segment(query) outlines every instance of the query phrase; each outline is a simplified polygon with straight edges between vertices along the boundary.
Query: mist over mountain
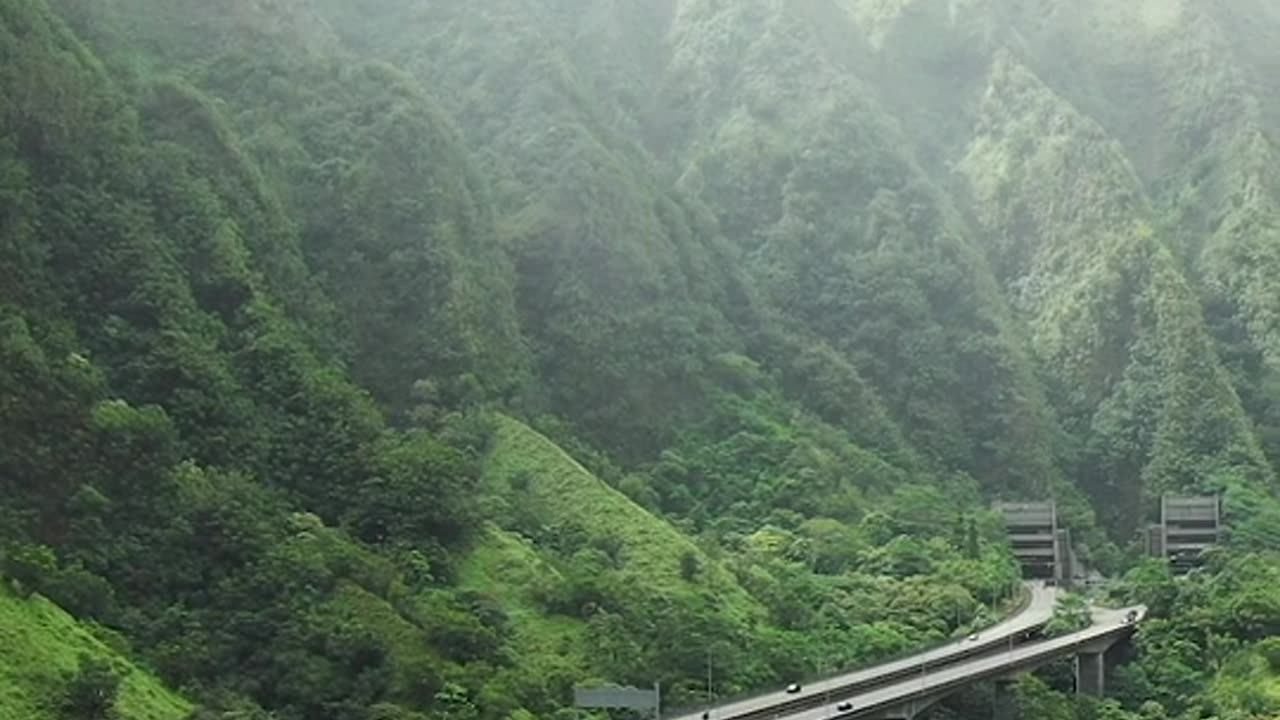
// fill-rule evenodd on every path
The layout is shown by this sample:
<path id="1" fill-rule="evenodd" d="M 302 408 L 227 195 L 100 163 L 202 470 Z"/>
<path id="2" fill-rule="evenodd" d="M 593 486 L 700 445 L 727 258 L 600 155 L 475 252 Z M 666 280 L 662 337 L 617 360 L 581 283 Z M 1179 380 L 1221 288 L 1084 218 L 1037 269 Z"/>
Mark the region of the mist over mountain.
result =
<path id="1" fill-rule="evenodd" d="M 1005 613 L 1019 574 L 991 501 L 1053 499 L 1085 565 L 1113 579 L 1109 595 L 1153 609 L 1106 702 L 1070 698 L 1069 673 L 1053 667 L 1018 684 L 1023 718 L 1265 718 L 1280 710 L 1280 501 L 1275 497 L 1280 427 L 1280 13 L 1264 0 L 733 0 L 222 0 L 6 0 L 0 8 L 0 634 L 24 639 L 0 655 L 0 718 L 106 717 L 46 700 L 116 673 L 124 678 L 114 710 L 123 718 L 570 720 L 576 683 L 664 684 L 670 706 L 688 705 L 720 697 L 879 660 L 960 635 Z M 1164 494 L 1221 495 L 1230 532 L 1198 573 L 1183 579 L 1144 555 L 1143 535 Z M 975 689 L 930 712 L 937 718 L 969 717 L 989 699 Z"/>

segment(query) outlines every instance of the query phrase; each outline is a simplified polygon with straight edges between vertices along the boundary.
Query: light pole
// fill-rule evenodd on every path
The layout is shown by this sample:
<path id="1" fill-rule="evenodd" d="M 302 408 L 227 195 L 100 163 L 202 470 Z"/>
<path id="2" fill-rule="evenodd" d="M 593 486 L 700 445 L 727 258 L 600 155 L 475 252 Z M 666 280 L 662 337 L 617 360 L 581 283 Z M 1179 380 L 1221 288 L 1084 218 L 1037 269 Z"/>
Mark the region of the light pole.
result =
<path id="1" fill-rule="evenodd" d="M 714 702 L 713 685 L 713 676 L 712 653 L 710 646 L 708 646 L 707 651 L 707 699 L 709 704 Z"/>
<path id="2" fill-rule="evenodd" d="M 824 685 L 824 713 L 830 704 L 830 695 L 831 689 L 829 679 L 829 667 L 825 655 L 823 655 L 820 664 L 820 676 Z"/>

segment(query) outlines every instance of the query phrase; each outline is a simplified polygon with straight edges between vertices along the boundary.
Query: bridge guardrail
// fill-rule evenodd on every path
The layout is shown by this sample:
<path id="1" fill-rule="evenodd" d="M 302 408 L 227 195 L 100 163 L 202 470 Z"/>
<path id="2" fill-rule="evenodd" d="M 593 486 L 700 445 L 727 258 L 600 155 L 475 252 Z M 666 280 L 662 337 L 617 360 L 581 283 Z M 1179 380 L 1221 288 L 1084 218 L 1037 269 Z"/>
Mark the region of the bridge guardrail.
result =
<path id="1" fill-rule="evenodd" d="M 782 703 L 771 706 L 766 710 L 751 711 L 727 716 L 713 713 L 711 720 L 747 720 L 763 715 L 771 717 L 775 714 L 805 709 L 809 707 L 823 704 L 828 694 L 833 698 L 870 682 L 881 684 L 903 677 L 915 676 L 917 666 L 910 666 L 870 680 L 863 680 L 835 688 L 819 697 L 807 695 Z M 804 680 L 802 684 L 806 687 L 839 679 L 842 676 L 871 670 L 879 666 L 901 662 L 914 656 L 928 653 L 958 642 L 956 637 L 948 637 L 861 665 L 847 668 Z M 778 689 L 743 693 L 710 703 L 702 703 L 677 707 L 671 710 L 663 709 L 663 716 L 672 720 L 685 720 L 690 717 L 698 718 L 702 712 L 778 693 Z M 1004 617 L 992 624 L 979 629 L 979 633 L 1014 618 L 1026 610 L 1032 600 L 1032 593 L 1024 583 L 1018 597 L 1018 602 Z M 999 643 L 984 641 L 965 648 L 947 658 L 946 664 L 965 659 L 987 650 Z"/>
<path id="2" fill-rule="evenodd" d="M 1038 667 L 1066 653 L 1073 653 L 1107 635 L 1130 634 L 1136 630 L 1137 623 L 1104 626 L 1094 625 L 1089 628 L 1056 638 L 1021 647 L 1012 652 L 1018 655 L 1007 664 L 984 668 L 967 675 L 936 681 L 900 696 L 887 698 L 860 707 L 852 714 L 844 717 L 851 719 L 861 717 L 898 704 L 913 697 L 945 695 L 950 690 L 984 680 L 1007 674 L 1011 666 L 1019 668 Z M 1146 606 L 1135 606 L 1139 621 L 1145 618 L 1147 610 Z"/>

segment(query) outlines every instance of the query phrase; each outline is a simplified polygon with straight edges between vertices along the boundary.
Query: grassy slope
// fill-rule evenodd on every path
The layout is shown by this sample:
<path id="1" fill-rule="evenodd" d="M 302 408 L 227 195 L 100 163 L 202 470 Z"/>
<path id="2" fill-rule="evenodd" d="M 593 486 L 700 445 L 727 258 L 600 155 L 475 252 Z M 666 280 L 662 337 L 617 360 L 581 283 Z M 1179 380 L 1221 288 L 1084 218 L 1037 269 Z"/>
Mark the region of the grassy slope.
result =
<path id="1" fill-rule="evenodd" d="M 517 535 L 490 524 L 478 539 L 460 568 L 459 583 L 463 588 L 480 592 L 498 601 L 508 615 L 515 638 L 515 648 L 521 657 L 532 658 L 580 676 L 588 667 L 584 645 L 585 623 L 578 619 L 547 614 L 538 606 L 529 589 L 535 586 L 537 578 L 548 575 L 559 576 L 559 572 L 540 557 L 536 550 Z"/>
<path id="2" fill-rule="evenodd" d="M 679 531 L 601 481 L 551 441 L 516 420 L 500 417 L 484 471 L 488 490 L 528 509 L 547 526 L 573 528 L 591 539 L 610 538 L 620 543 L 624 563 L 622 572 L 658 592 L 679 595 L 713 591 L 725 611 L 743 620 L 759 616 L 762 610 L 729 572 L 703 555 L 696 545 Z M 695 584 L 680 577 L 680 556 L 693 552 L 704 570 Z M 530 479 L 523 490 L 512 490 L 511 480 L 521 474 Z"/>
<path id="3" fill-rule="evenodd" d="M 124 720 L 165 720 L 185 717 L 192 708 L 187 701 L 164 687 L 158 680 L 120 656 L 97 639 L 74 619 L 55 605 L 40 597 L 23 600 L 15 596 L 4 583 L 0 581 L 0 718 L 19 720 L 53 720 L 58 717 L 56 703 L 62 673 L 75 670 L 80 653 L 107 658 L 118 668 L 129 671 L 121 689 L 118 708 Z"/>
<path id="4" fill-rule="evenodd" d="M 766 612 L 725 569 L 705 556 L 688 538 L 594 476 L 550 440 L 516 420 L 501 417 L 484 465 L 484 479 L 488 489 L 540 524 L 595 540 L 607 538 L 620 547 L 622 580 L 669 598 L 713 595 L 725 616 L 750 624 L 763 618 Z M 483 593 L 499 602 L 510 619 L 517 651 L 529 658 L 539 658 L 544 676 L 591 677 L 593 664 L 587 624 L 582 619 L 547 613 L 533 593 L 541 577 L 561 576 L 563 557 L 510 529 L 491 524 L 479 535 L 459 570 L 460 586 Z M 702 569 L 693 583 L 680 576 L 680 557 L 688 552 L 697 556 Z M 529 479 L 519 490 L 512 488 L 512 478 L 520 475 Z"/>

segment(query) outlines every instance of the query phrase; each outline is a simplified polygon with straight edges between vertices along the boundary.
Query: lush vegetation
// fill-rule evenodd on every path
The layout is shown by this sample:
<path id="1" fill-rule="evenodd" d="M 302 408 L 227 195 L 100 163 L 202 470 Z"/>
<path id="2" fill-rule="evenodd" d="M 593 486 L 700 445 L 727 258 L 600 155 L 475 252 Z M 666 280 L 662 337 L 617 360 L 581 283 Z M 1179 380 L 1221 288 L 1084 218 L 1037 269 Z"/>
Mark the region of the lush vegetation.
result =
<path id="1" fill-rule="evenodd" d="M 1055 497 L 1085 562 L 1120 579 L 1114 595 L 1153 608 L 1110 702 L 1071 699 L 1069 671 L 1051 667 L 1014 690 L 1025 718 L 1253 718 L 1280 712 L 1280 513 L 1272 467 L 1280 455 L 1280 169 L 1273 135 L 1280 130 L 1280 14 L 1260 0 L 1204 8 L 1170 0 L 1127 3 L 897 0 L 594 3 L 581 0 L 199 2 L 195 0 L 9 0 L 0 6 L 0 640 L 0 715 L 19 717 L 568 720 L 574 683 L 664 684 L 671 705 L 706 701 L 708 661 L 718 696 L 886 658 L 990 622 L 1008 600 L 1017 573 L 989 500 Z M 1183 581 L 1140 559 L 1140 532 L 1162 492 L 1222 493 L 1232 534 L 1202 571 Z M 1064 600 L 1052 631 L 1087 623 L 1088 606 Z M 942 718 L 991 701 L 977 689 L 936 710 Z"/>

